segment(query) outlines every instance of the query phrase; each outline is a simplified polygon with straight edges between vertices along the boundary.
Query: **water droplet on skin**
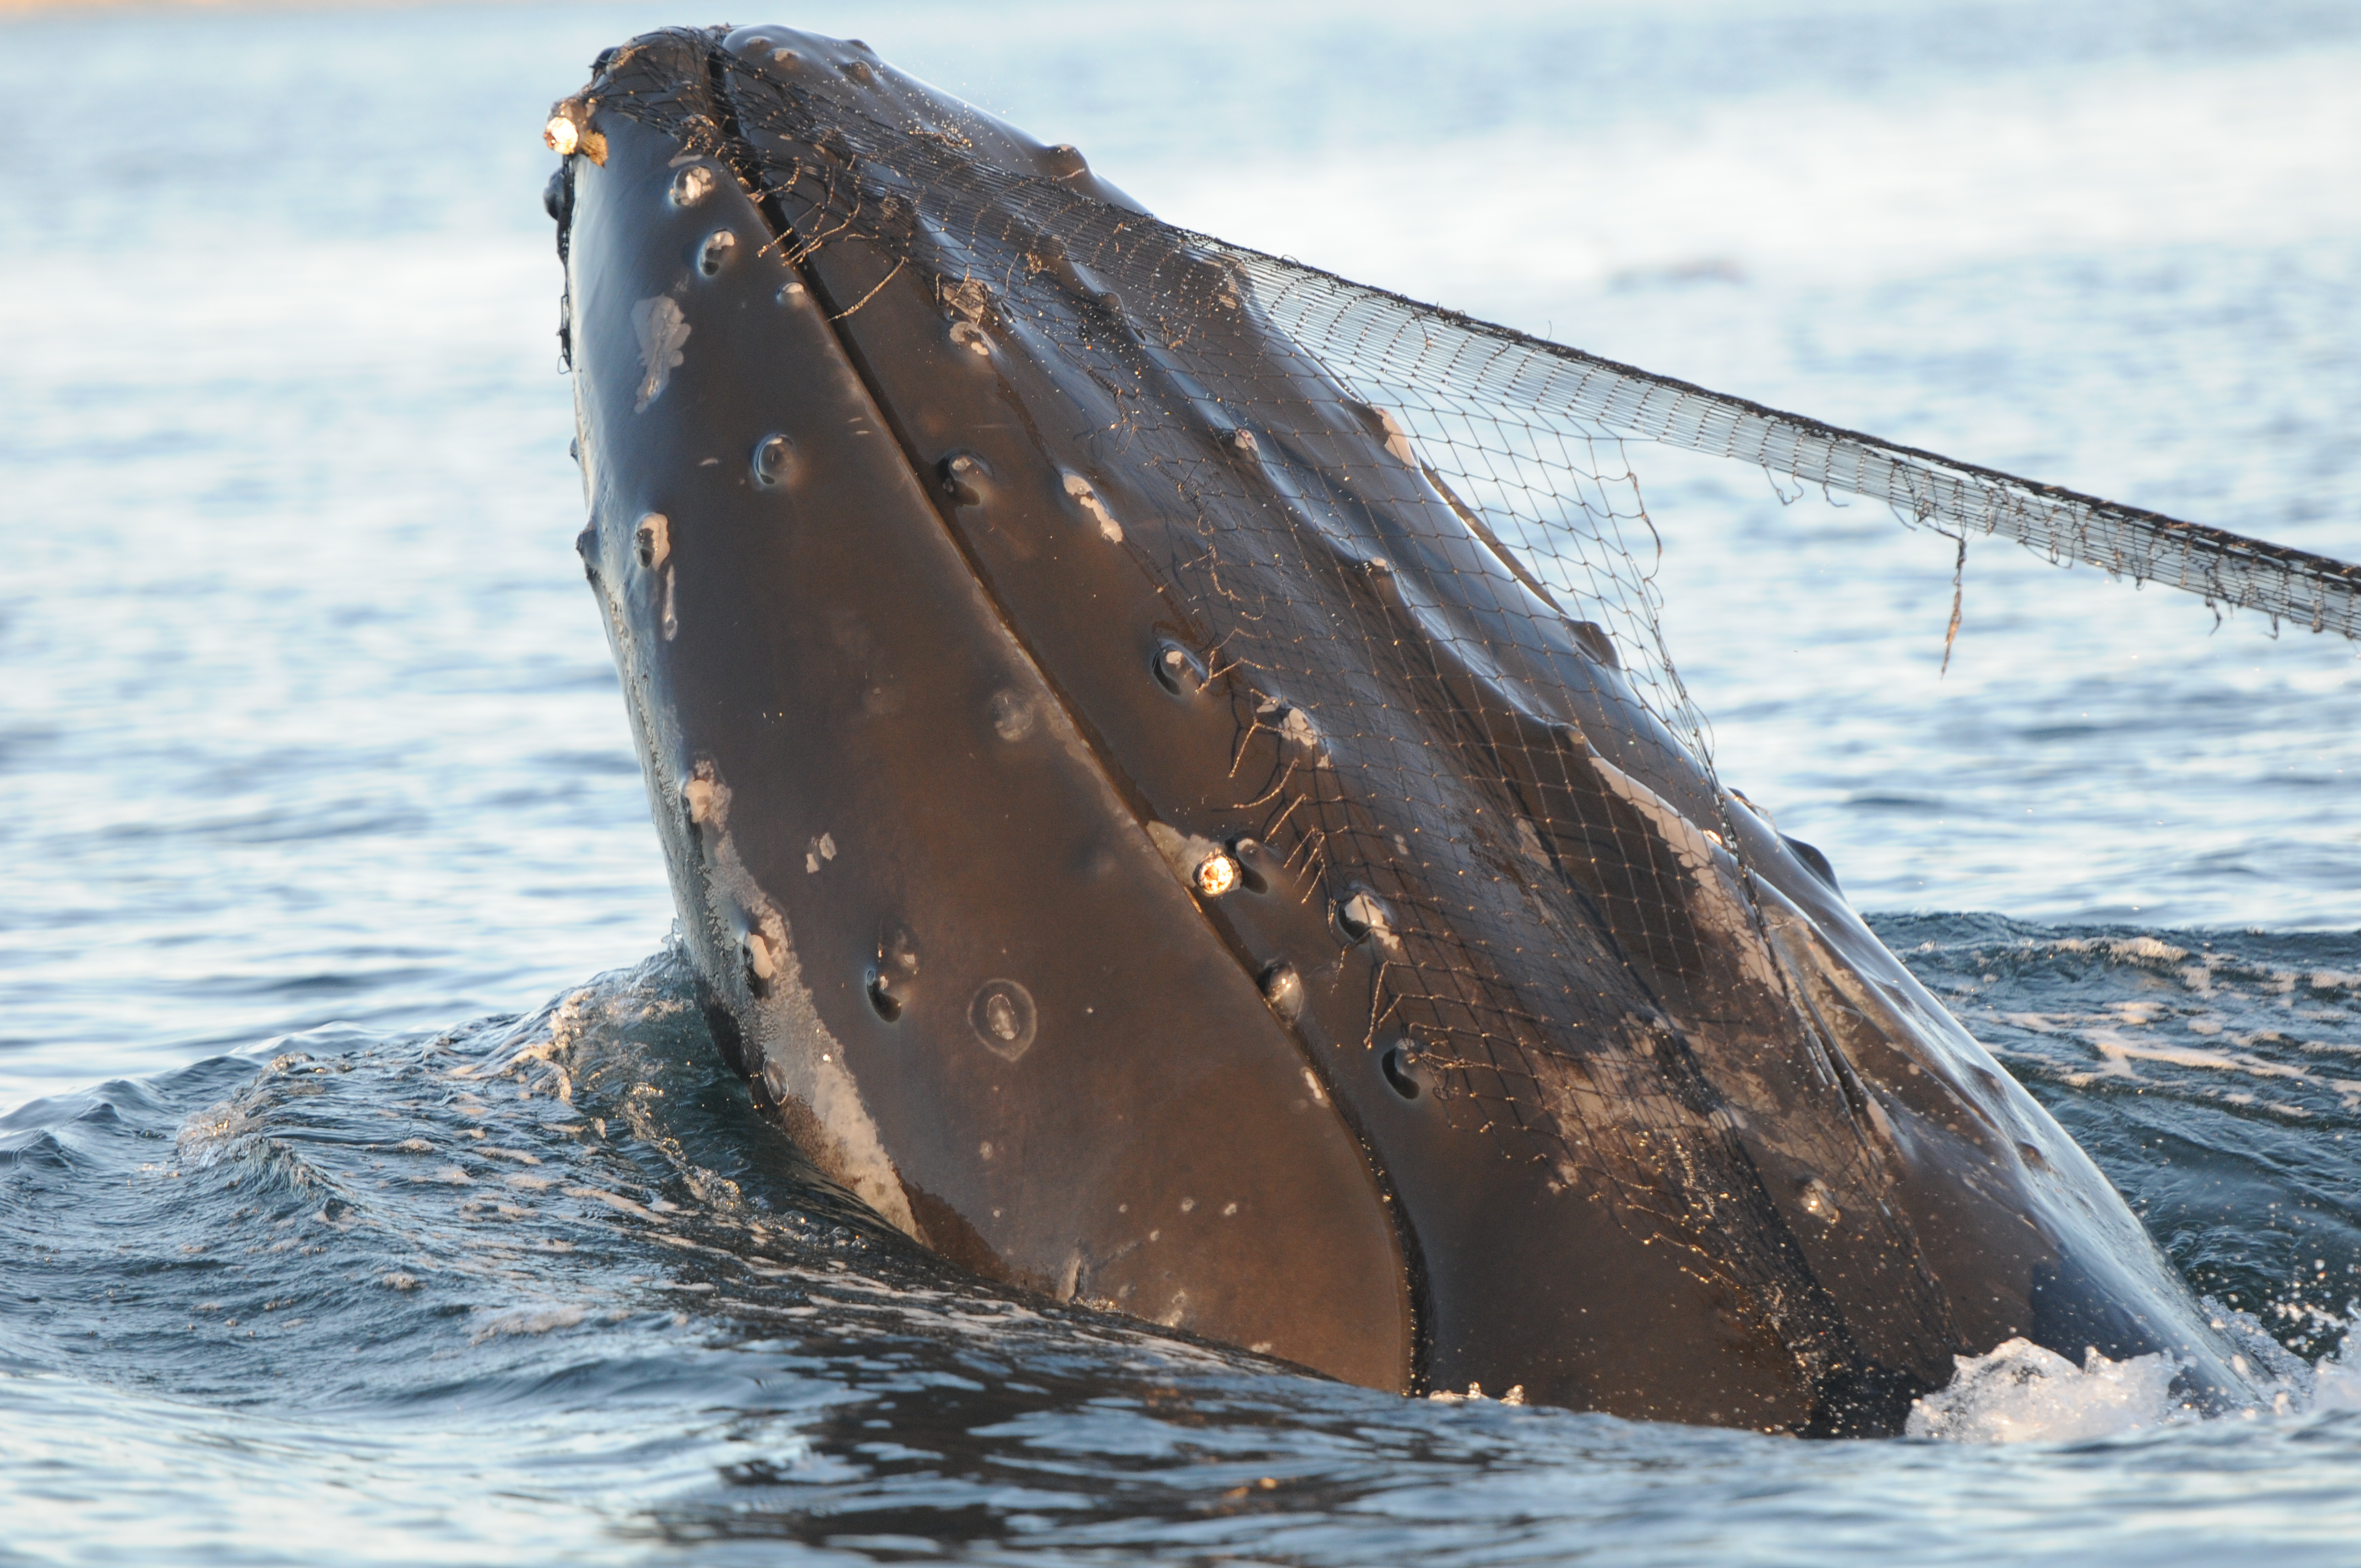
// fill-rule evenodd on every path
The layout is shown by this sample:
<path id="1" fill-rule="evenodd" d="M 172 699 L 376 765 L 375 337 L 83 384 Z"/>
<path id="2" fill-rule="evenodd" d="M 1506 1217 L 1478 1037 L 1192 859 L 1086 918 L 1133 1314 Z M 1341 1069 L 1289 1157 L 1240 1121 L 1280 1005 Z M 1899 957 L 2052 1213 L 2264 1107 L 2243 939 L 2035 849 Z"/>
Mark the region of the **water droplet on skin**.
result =
<path id="1" fill-rule="evenodd" d="M 1282 961 L 1270 965 L 1260 977 L 1259 984 L 1262 994 L 1273 1012 L 1290 1023 L 1300 1015 L 1304 1001 L 1304 986 L 1300 973 L 1292 964 Z"/>
<path id="2" fill-rule="evenodd" d="M 913 978 L 919 972 L 921 955 L 916 936 L 907 926 L 895 922 L 888 927 L 881 936 L 878 951 L 881 967 L 892 973 Z"/>
<path id="3" fill-rule="evenodd" d="M 697 259 L 698 269 L 707 278 L 718 276 L 732 258 L 737 246 L 737 236 L 730 230 L 719 230 L 708 236 L 700 247 Z"/>
<path id="4" fill-rule="evenodd" d="M 774 433 L 765 437 L 755 446 L 752 458 L 752 473 L 757 485 L 767 488 L 783 485 L 791 474 L 795 453 L 794 445 L 786 435 Z"/>
<path id="5" fill-rule="evenodd" d="M 670 188 L 670 198 L 676 206 L 686 208 L 697 206 L 709 197 L 718 187 L 717 176 L 708 166 L 693 164 L 677 170 Z"/>
<path id="6" fill-rule="evenodd" d="M 1029 699 L 1015 690 L 1004 690 L 994 694 L 988 706 L 989 716 L 995 732 L 1005 742 L 1021 741 L 1034 730 L 1037 717 L 1035 707 Z"/>
<path id="7" fill-rule="evenodd" d="M 1806 1212 L 1833 1226 L 1841 1217 L 1834 1200 L 1833 1192 L 1821 1179 L 1815 1177 L 1804 1182 L 1800 1203 Z"/>
<path id="8" fill-rule="evenodd" d="M 1028 1050 L 1036 1036 L 1037 1016 L 1033 1000 L 1024 987 L 1011 980 L 996 979 L 986 981 L 976 992 L 968 1010 L 971 1025 L 979 1041 L 1005 1060 L 1014 1063 Z"/>

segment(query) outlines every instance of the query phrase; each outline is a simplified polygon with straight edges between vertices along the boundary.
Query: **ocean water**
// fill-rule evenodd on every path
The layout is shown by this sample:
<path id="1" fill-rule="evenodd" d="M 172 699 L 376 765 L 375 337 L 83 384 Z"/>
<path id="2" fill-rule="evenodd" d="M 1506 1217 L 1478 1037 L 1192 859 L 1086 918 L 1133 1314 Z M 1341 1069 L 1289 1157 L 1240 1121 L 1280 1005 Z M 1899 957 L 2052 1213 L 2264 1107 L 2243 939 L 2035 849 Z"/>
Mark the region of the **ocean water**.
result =
<path id="1" fill-rule="evenodd" d="M 601 46 L 683 16 L 642 5 L 516 7 L 41 13 L 0 22 L 21 105 L 0 162 L 0 528 L 14 570 L 0 600 L 0 1562 L 1393 1562 L 2349 1561 L 2361 1527 L 2361 1376 L 2341 1349 L 2361 1289 L 2361 674 L 2352 646 L 1974 543 L 1949 671 L 1951 543 L 1741 471 L 1638 446 L 1675 660 L 1714 726 L 1720 771 L 1828 855 L 1885 938 L 2081 1140 L 2283 1390 L 2270 1409 L 2186 1420 L 2160 1367 L 1988 1358 L 1927 1409 L 1923 1439 L 1819 1444 L 1473 1401 L 1401 1401 L 976 1284 L 879 1229 L 752 1114 L 688 1003 L 660 860 L 601 634 L 570 545 L 580 522 L 538 124 Z M 1778 4 L 1191 6 L 1186 18 L 1081 5 L 812 6 L 777 20 L 864 38 L 893 61 L 1060 140 L 1170 218 L 1673 374 L 1960 456 L 2350 559 L 2361 555 L 2361 15 L 2342 5 Z"/>

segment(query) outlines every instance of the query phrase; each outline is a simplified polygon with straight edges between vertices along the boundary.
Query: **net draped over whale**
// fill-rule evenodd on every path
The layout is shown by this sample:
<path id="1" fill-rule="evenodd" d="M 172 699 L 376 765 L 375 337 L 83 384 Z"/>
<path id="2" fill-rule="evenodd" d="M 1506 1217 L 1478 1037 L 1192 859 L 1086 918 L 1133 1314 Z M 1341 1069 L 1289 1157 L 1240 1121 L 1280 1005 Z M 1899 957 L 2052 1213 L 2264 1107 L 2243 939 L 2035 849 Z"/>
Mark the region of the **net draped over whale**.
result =
<path id="1" fill-rule="evenodd" d="M 888 125 L 843 102 L 733 62 L 728 86 L 738 130 L 820 149 L 819 159 L 769 159 L 740 171 L 758 194 L 792 194 L 807 214 L 791 244 L 808 253 L 847 236 L 937 267 L 954 257 L 966 268 L 947 291 L 1054 335 L 1071 320 L 1064 312 L 1027 308 L 1030 294 L 1079 287 L 1096 296 L 1118 331 L 1158 334 L 1168 357 L 1245 423 L 1276 400 L 1257 396 L 1265 385 L 1301 398 L 1306 383 L 1290 367 L 1207 352 L 1191 342 L 1190 322 L 1209 311 L 1251 312 L 1275 327 L 1314 372 L 1359 402 L 1385 411 L 1430 478 L 1529 582 L 1586 623 L 1608 628 L 1627 670 L 1662 719 L 1702 743 L 1702 728 L 1662 645 L 1651 562 L 1660 547 L 1622 444 L 1651 441 L 1758 467 L 1810 486 L 1884 502 L 1902 521 L 1953 535 L 2009 539 L 2059 564 L 2082 563 L 2138 583 L 2156 581 L 2284 625 L 2361 641 L 2361 566 L 2013 476 L 1704 389 L 1185 228 L 976 157 L 959 123 Z M 722 127 L 679 111 L 670 93 L 624 91 L 607 104 L 719 155 Z M 1119 377 L 1122 367 L 1082 340 L 1058 346 Z"/>

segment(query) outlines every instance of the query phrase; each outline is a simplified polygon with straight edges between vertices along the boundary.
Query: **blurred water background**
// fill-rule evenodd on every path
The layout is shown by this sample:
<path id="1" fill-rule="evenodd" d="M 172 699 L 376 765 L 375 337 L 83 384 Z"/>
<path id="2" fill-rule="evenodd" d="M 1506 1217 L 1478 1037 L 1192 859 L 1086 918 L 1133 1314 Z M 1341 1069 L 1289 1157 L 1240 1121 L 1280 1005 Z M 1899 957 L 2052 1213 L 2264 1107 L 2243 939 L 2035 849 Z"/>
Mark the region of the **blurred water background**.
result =
<path id="1" fill-rule="evenodd" d="M 1672 453 L 1631 450 L 1661 536 L 1670 648 L 1715 729 L 1720 771 L 1831 856 L 1854 902 L 2101 1161 L 2191 1279 L 2289 1346 L 2286 1409 L 2199 1424 L 2103 1373 L 2052 1379 L 1970 1425 L 2032 1443 L 1820 1443 L 1357 1392 L 977 1287 L 833 1200 L 725 1080 L 666 943 L 670 902 L 604 643 L 570 544 L 580 521 L 538 125 L 601 46 L 687 16 L 648 5 L 30 13 L 0 18 L 17 106 L 0 153 L 0 1562 L 1555 1562 L 2132 1561 L 2350 1561 L 2361 1417 L 2336 1352 L 2360 1277 L 2361 685 L 2352 646 L 1976 543 L 1949 670 L 1950 542 Z M 1667 373 L 1971 460 L 2352 560 L 2361 546 L 2361 14 L 2346 4 L 1842 3 L 1123 7 L 819 4 L 765 19 L 864 38 L 893 62 L 1088 155 L 1165 217 Z"/>

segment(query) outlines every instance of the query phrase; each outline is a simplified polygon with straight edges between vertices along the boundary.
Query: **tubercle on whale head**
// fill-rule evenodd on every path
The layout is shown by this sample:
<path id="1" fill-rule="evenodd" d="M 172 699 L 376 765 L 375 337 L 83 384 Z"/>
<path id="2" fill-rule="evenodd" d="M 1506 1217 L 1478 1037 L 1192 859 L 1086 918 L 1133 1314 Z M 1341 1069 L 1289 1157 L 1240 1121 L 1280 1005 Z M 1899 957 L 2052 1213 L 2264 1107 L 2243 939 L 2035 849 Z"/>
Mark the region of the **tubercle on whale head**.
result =
<path id="1" fill-rule="evenodd" d="M 1183 236 L 1143 262 L 1137 207 L 1110 198 L 1074 244 L 1042 231 L 1021 192 L 1096 178 L 847 45 L 771 28 L 642 39 L 601 80 L 607 163 L 573 162 L 569 251 L 585 445 L 619 662 L 649 728 L 715 759 L 736 790 L 734 847 L 782 924 L 820 1035 L 744 1030 L 750 1073 L 825 1037 L 884 1155 L 915 1233 L 983 1270 L 1232 1340 L 1383 1387 L 1524 1386 L 1535 1399 L 1646 1416 L 1828 1432 L 1889 1430 L 1951 1363 L 2018 1333 L 2136 1353 L 2180 1307 L 2134 1223 L 2079 1153 L 1893 959 L 1819 872 L 1719 788 L 1640 694 L 1644 672 L 1535 574 L 1434 457 L 1435 433 L 1346 390 L 1276 323 L 1244 271 Z M 884 137 L 934 177 L 992 163 L 984 224 L 877 202 L 845 221 Z M 1263 1231 L 1127 1218 L 1220 1179 Z M 671 520 L 662 601 L 623 570 L 631 522 L 651 511 Z M 787 1083 L 780 1105 L 803 1137 L 846 1141 L 850 1102 Z M 717 874 L 691 845 L 673 851 L 684 921 L 716 909 Z M 925 927 L 925 984 L 893 976 L 878 933 L 904 920 Z M 773 236 L 703 275 L 695 247 L 718 222 Z M 792 443 L 794 482 L 769 488 L 743 455 L 771 434 Z M 736 173 L 685 206 L 669 194 L 682 167 Z M 718 983 L 753 963 L 742 942 L 708 944 Z"/>

